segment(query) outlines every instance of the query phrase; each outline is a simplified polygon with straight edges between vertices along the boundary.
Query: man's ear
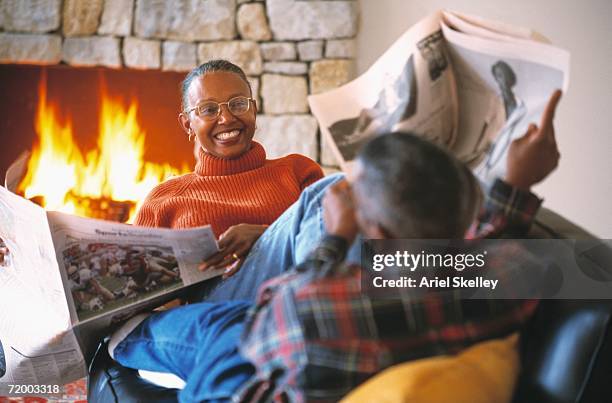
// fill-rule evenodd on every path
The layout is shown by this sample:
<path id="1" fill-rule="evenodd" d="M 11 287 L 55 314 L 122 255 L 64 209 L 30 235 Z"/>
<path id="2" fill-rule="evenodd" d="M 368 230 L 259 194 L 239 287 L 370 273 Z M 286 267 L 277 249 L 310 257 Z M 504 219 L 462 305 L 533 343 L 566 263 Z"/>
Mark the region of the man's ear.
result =
<path id="1" fill-rule="evenodd" d="M 189 135 L 191 132 L 191 123 L 189 117 L 186 113 L 182 112 L 178 114 L 178 118 L 179 124 L 184 131 Z"/>
<path id="2" fill-rule="evenodd" d="M 253 109 L 256 116 L 258 111 L 257 104 L 257 103 L 256 99 L 253 98 L 252 102 L 253 104 Z"/>

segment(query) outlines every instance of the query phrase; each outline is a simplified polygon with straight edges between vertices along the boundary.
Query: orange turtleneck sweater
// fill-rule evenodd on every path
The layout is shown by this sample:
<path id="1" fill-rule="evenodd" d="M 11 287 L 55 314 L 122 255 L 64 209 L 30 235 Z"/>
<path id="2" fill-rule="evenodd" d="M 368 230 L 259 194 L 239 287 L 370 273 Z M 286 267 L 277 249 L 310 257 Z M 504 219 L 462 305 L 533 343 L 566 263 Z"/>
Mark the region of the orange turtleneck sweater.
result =
<path id="1" fill-rule="evenodd" d="M 170 179 L 153 189 L 140 209 L 135 219 L 135 225 L 154 227 L 187 228 L 210 224 L 217 237 L 230 227 L 239 223 L 258 224 L 270 224 L 277 218 L 296 200 L 305 187 L 323 177 L 322 169 L 309 158 L 296 154 L 273 160 L 267 160 L 265 151 L 259 143 L 253 142 L 250 150 L 236 159 L 222 159 L 200 151 L 199 160 L 193 173 Z"/>

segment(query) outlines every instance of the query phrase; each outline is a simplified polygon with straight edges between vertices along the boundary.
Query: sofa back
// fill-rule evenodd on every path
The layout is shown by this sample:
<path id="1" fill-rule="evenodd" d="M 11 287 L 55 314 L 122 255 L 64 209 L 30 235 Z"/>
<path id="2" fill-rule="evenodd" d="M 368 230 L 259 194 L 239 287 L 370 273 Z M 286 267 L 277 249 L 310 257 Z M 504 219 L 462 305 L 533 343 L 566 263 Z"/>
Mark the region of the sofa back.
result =
<path id="1" fill-rule="evenodd" d="M 602 402 L 612 398 L 612 299 L 608 300 L 545 300 L 541 302 L 534 316 L 522 332 L 520 348 L 522 368 L 514 398 L 515 403 L 533 402 L 550 403 Z M 592 235 L 555 213 L 543 208 L 538 214 L 529 236 L 531 238 L 593 239 Z M 609 272 L 612 268 L 606 258 L 606 262 L 594 262 Z"/>
<path id="2" fill-rule="evenodd" d="M 604 396 L 610 397 L 612 374 L 612 340 L 611 331 L 612 301 L 602 301 L 572 300 L 568 301 L 546 300 L 541 302 L 533 318 L 522 332 L 520 350 L 522 368 L 513 402 L 567 403 L 604 401 Z"/>

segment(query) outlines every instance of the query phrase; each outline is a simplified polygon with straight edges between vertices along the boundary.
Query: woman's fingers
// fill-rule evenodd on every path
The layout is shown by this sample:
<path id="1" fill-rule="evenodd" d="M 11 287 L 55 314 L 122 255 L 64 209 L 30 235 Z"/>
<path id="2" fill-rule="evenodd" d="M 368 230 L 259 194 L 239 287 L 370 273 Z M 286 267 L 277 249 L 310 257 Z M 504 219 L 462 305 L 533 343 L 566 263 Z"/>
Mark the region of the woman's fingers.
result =
<path id="1" fill-rule="evenodd" d="M 242 246 L 242 247 L 231 253 L 225 256 L 220 262 L 213 265 L 209 265 L 204 268 L 199 270 L 215 270 L 225 268 L 224 278 L 230 277 L 240 270 L 242 264 L 246 258 L 249 250 L 249 246 Z"/>
<path id="2" fill-rule="evenodd" d="M 221 259 L 215 259 L 214 263 L 205 262 L 200 265 L 200 270 L 213 270 L 227 267 L 228 266 L 239 260 L 248 253 L 248 246 L 242 245 L 232 245 L 232 249 L 224 251 Z"/>
<path id="3" fill-rule="evenodd" d="M 227 257 L 232 255 L 238 247 L 238 238 L 234 236 L 236 226 L 231 227 L 220 236 L 218 243 L 220 251 L 213 255 L 209 258 L 200 264 L 199 269 L 202 270 L 206 270 L 210 268 L 219 267 L 219 266 L 223 267 L 222 264 L 227 258 Z"/>
<path id="4" fill-rule="evenodd" d="M 232 226 L 234 227 L 231 227 L 226 231 L 219 237 L 218 245 L 221 250 L 226 249 L 233 243 L 236 241 L 236 226 Z"/>
<path id="5" fill-rule="evenodd" d="M 226 252 L 222 250 L 221 250 L 210 257 L 199 265 L 199 270 L 205 270 L 213 266 L 215 266 L 222 262 L 223 260 L 226 256 Z"/>
<path id="6" fill-rule="evenodd" d="M 231 275 L 235 274 L 240 268 L 243 263 L 235 264 L 237 261 L 242 260 L 249 252 L 254 243 L 265 230 L 267 226 L 261 225 L 240 224 L 231 227 L 220 236 L 218 242 L 220 251 L 208 259 L 199 266 L 200 270 L 218 269 L 232 266 Z"/>
<path id="7" fill-rule="evenodd" d="M 214 265 L 207 267 L 206 271 L 207 270 L 215 270 L 224 268 L 230 265 L 237 260 L 235 258 L 232 253 L 232 255 L 228 255 L 224 257 L 224 259 L 220 262 Z"/>
<path id="8" fill-rule="evenodd" d="M 234 262 L 234 263 L 227 267 L 223 275 L 223 279 L 226 279 L 232 276 L 239 271 L 244 261 L 244 259 L 239 259 Z"/>

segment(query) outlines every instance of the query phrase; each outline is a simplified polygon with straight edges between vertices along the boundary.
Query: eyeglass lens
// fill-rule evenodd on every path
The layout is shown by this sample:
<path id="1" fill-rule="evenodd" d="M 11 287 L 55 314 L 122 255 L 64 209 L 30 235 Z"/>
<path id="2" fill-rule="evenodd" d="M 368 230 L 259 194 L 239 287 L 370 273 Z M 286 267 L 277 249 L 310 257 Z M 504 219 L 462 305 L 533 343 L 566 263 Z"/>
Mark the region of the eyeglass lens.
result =
<path id="1" fill-rule="evenodd" d="M 249 98 L 245 97 L 235 97 L 224 103 L 219 103 L 211 101 L 203 103 L 197 107 L 197 113 L 204 118 L 212 119 L 218 117 L 222 104 L 227 104 L 229 110 L 232 114 L 237 115 L 243 114 L 248 111 L 249 107 Z"/>

